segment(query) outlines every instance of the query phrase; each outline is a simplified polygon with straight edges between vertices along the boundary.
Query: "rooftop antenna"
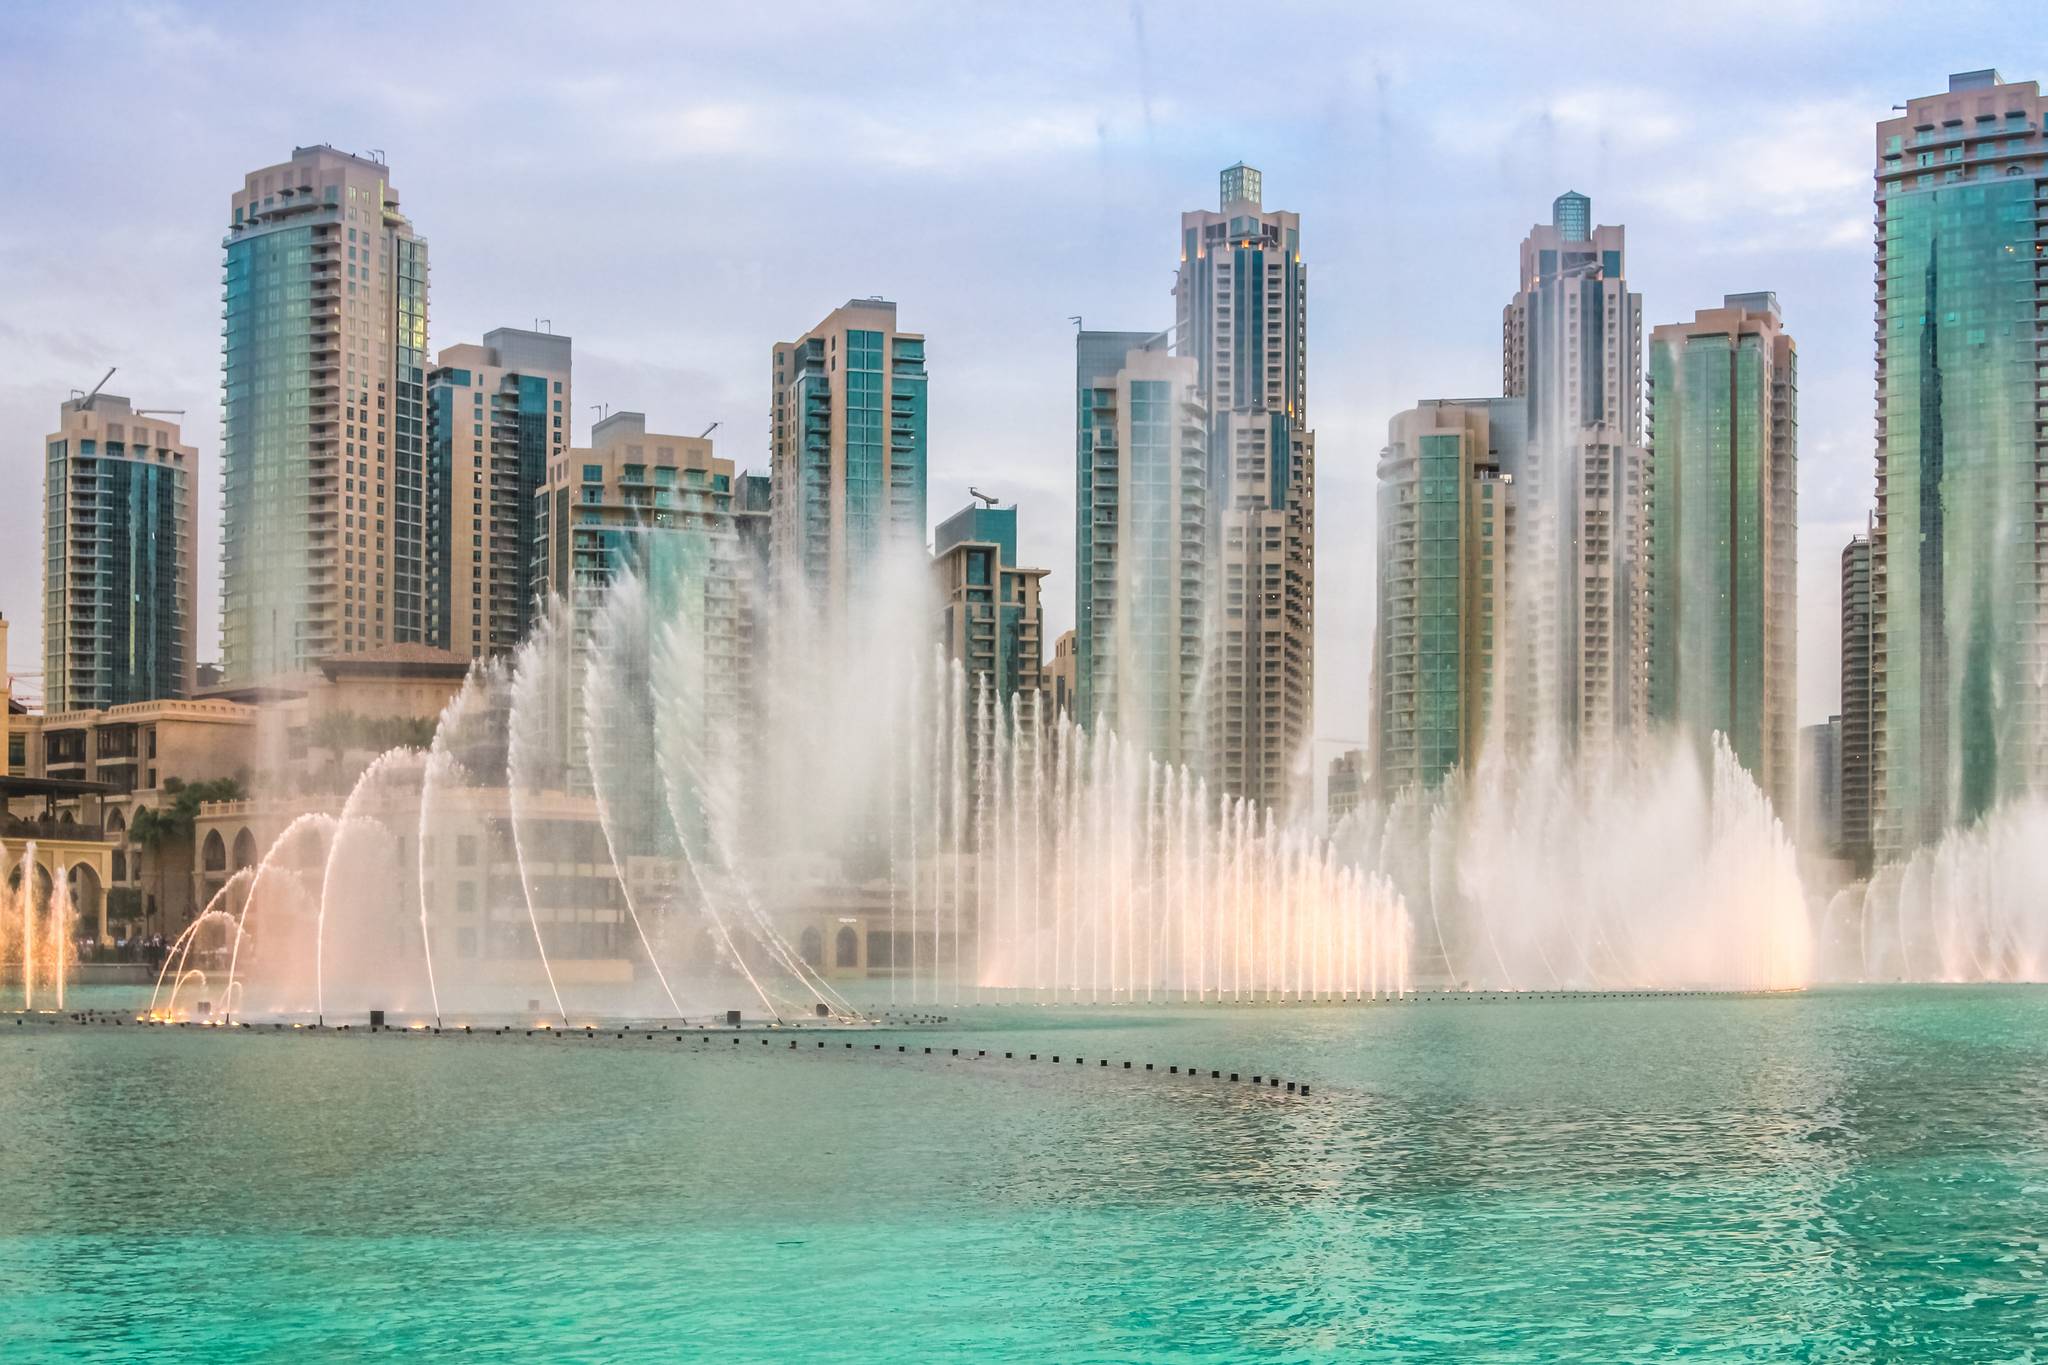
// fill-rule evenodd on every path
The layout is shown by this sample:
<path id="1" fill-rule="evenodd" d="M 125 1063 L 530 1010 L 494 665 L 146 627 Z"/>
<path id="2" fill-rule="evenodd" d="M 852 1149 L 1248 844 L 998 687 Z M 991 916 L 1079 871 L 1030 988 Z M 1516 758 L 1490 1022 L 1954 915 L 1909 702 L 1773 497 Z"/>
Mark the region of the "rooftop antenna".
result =
<path id="1" fill-rule="evenodd" d="M 994 508 L 999 504 L 999 499 L 976 488 L 970 486 L 969 491 L 970 497 L 980 501 L 990 508 Z"/>
<path id="2" fill-rule="evenodd" d="M 721 425 L 721 421 L 714 421 L 701 433 L 699 439 L 706 439 Z"/>
<path id="3" fill-rule="evenodd" d="M 551 318 L 535 318 L 534 330 L 539 331 L 545 331 L 551 335 L 552 331 L 552 322 Z"/>
<path id="4" fill-rule="evenodd" d="M 72 391 L 74 399 L 82 406 L 88 405 L 115 373 L 117 367 L 110 366 L 107 372 L 97 384 L 88 392 Z"/>
<path id="5" fill-rule="evenodd" d="M 182 417 L 186 415 L 186 410 L 180 409 L 135 409 L 133 415 L 176 415 Z"/>
<path id="6" fill-rule="evenodd" d="M 379 148 L 372 148 L 368 150 L 368 155 L 380 165 L 387 164 L 385 149 Z"/>
<path id="7" fill-rule="evenodd" d="M 591 409 L 599 414 L 598 420 L 603 422 L 609 415 L 609 404 L 592 404 Z"/>
<path id="8" fill-rule="evenodd" d="M 1077 331 L 1083 330 L 1083 320 L 1081 315 L 1072 315 L 1067 319 L 1076 327 Z"/>

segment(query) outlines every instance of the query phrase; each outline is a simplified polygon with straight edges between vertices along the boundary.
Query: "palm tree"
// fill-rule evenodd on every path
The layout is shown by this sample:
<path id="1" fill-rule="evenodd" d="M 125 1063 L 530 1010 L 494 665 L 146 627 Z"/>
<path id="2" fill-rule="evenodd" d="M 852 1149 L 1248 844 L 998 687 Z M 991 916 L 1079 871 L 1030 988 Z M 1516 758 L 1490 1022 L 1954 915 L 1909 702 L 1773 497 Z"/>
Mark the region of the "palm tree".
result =
<path id="1" fill-rule="evenodd" d="M 243 799 L 244 791 L 239 781 L 231 777 L 186 784 L 176 778 L 167 778 L 161 789 L 173 797 L 169 804 L 158 807 L 144 807 L 136 811 L 128 829 L 131 841 L 151 855 L 157 890 L 154 902 L 154 915 L 161 918 L 165 897 L 165 847 L 190 844 L 202 804 Z M 150 913 L 145 914 L 144 933 L 149 934 Z"/>

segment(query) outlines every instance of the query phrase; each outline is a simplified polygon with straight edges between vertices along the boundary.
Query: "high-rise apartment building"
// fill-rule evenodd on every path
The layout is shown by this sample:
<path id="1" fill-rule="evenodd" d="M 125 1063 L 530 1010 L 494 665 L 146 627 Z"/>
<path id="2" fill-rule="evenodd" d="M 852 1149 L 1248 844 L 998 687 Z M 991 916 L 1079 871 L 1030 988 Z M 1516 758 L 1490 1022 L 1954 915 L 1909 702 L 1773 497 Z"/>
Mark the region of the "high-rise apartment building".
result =
<path id="1" fill-rule="evenodd" d="M 1196 386 L 1207 413 L 1213 573 L 1204 700 L 1208 771 L 1221 789 L 1265 803 L 1283 815 L 1300 807 L 1311 790 L 1309 748 L 1314 720 L 1314 442 L 1306 406 L 1306 274 L 1298 214 L 1263 208 L 1260 172 L 1240 163 L 1221 172 L 1219 209 L 1184 212 L 1175 289 L 1175 352 L 1196 362 Z"/>
<path id="2" fill-rule="evenodd" d="M 1520 459 L 1508 469 L 1516 478 L 1520 532 L 1516 569 L 1514 696 L 1508 722 L 1519 737 L 1598 752 L 1639 729 L 1647 707 L 1647 656 L 1640 630 L 1645 604 L 1641 296 L 1628 291 L 1624 228 L 1593 225 L 1589 198 L 1571 191 L 1554 200 L 1551 224 L 1534 226 L 1521 246 L 1518 291 L 1503 313 L 1503 392 L 1525 403 L 1528 441 Z"/>
<path id="3" fill-rule="evenodd" d="M 1046 700 L 1043 714 L 1049 717 L 1074 715 L 1077 677 L 1076 631 L 1070 628 L 1059 635 L 1054 642 L 1052 654 L 1043 671 Z"/>
<path id="4" fill-rule="evenodd" d="M 190 696 L 195 681 L 197 456 L 165 414 L 134 411 L 128 399 L 97 391 L 62 404 L 58 430 L 45 439 L 44 706 L 49 714 Z"/>
<path id="5" fill-rule="evenodd" d="M 784 590 L 803 590 L 834 619 L 844 619 L 845 610 L 883 554 L 921 548 L 926 544 L 927 427 L 927 375 L 923 335 L 898 331 L 895 303 L 875 298 L 850 300 L 797 340 L 773 347 L 770 415 L 776 572 Z"/>
<path id="6" fill-rule="evenodd" d="M 1704 753 L 1719 732 L 1785 820 L 1795 809 L 1797 445 L 1797 351 L 1783 324 L 1774 293 L 1728 295 L 1720 308 L 1699 310 L 1691 322 L 1657 326 L 1650 338 L 1649 615 L 1649 719 L 1693 735 Z"/>
<path id="7" fill-rule="evenodd" d="M 1410 787 L 1433 788 L 1451 769 L 1475 763 L 1488 728 L 1508 595 L 1513 483 L 1503 460 L 1521 445 L 1521 404 L 1511 399 L 1432 400 L 1394 416 L 1378 468 L 1377 599 L 1371 782 L 1387 797 Z"/>
<path id="8" fill-rule="evenodd" d="M 1211 497 L 1207 448 L 1208 412 L 1197 387 L 1198 368 L 1193 358 L 1169 354 L 1157 334 L 1081 331 L 1077 340 L 1075 715 L 1085 725 L 1104 720 L 1122 737 L 1165 762 L 1200 767 L 1206 754 L 1201 703 L 1207 647 Z"/>
<path id="9" fill-rule="evenodd" d="M 1021 694 L 1032 709 L 1044 684 L 1040 585 L 1047 569 L 1021 567 L 1017 557 L 1017 508 L 975 505 L 960 510 L 940 524 L 935 532 L 933 560 L 942 615 L 941 643 L 949 658 L 960 662 L 966 672 L 971 699 L 985 686 L 991 699 L 1005 702 Z"/>
<path id="10" fill-rule="evenodd" d="M 1333 830 L 1359 808 L 1365 798 L 1368 779 L 1367 756 L 1364 750 L 1351 749 L 1333 758 L 1329 766 L 1327 784 L 1328 825 Z"/>
<path id="11" fill-rule="evenodd" d="M 570 448 L 548 481 L 536 520 L 533 578 L 566 604 L 570 635 L 564 670 L 569 695 L 563 737 L 570 785 L 581 785 L 585 727 L 581 715 L 587 650 L 609 593 L 622 574 L 632 573 L 644 582 L 653 613 L 665 626 L 660 639 L 635 642 L 635 649 L 668 649 L 668 667 L 682 669 L 698 697 L 660 718 L 660 724 L 692 724 L 730 736 L 737 733 L 746 713 L 754 585 L 734 508 L 734 465 L 716 454 L 709 438 L 650 433 L 640 412 L 620 411 L 594 424 L 589 448 Z M 638 761 L 632 755 L 614 755 L 615 762 Z"/>
<path id="12" fill-rule="evenodd" d="M 1870 544 L 1872 607 L 1873 839 L 1878 859 L 1894 858 L 1984 814 L 2001 800 L 2039 787 L 2048 771 L 2048 718 L 2042 680 L 2048 673 L 2048 504 L 2041 491 L 2048 460 L 2048 262 L 2041 245 L 2048 232 L 2048 105 L 2035 82 L 2006 82 L 1994 70 L 1951 75 L 1946 92 L 1911 99 L 1875 129 L 1877 506 Z"/>
<path id="13" fill-rule="evenodd" d="M 1841 752 L 1842 716 L 1834 715 L 1826 722 L 1807 726 L 1800 729 L 1797 761 L 1800 771 L 1797 827 L 1800 845 L 1809 852 L 1826 857 L 1841 856 Z"/>
<path id="14" fill-rule="evenodd" d="M 1871 536 L 1864 534 L 1853 536 L 1842 552 L 1840 590 L 1840 702 L 1842 722 L 1840 744 L 1840 854 L 1860 871 L 1869 871 L 1872 854 L 1872 773 L 1876 735 L 1873 729 L 1872 652 L 1874 618 L 1872 609 Z"/>
<path id="15" fill-rule="evenodd" d="M 508 653 L 529 633 L 541 613 L 546 585 L 535 577 L 534 545 L 543 492 L 553 469 L 564 464 L 573 418 L 570 337 L 503 327 L 486 334 L 482 343 L 443 348 L 427 378 L 427 465 L 426 642 L 468 659 Z"/>
<path id="16" fill-rule="evenodd" d="M 232 198 L 223 285 L 222 534 L 223 664 L 233 681 L 306 670 L 324 656 L 425 639 L 427 247 L 402 214 L 382 162 L 320 146 L 296 149 L 290 161 L 252 172 Z"/>

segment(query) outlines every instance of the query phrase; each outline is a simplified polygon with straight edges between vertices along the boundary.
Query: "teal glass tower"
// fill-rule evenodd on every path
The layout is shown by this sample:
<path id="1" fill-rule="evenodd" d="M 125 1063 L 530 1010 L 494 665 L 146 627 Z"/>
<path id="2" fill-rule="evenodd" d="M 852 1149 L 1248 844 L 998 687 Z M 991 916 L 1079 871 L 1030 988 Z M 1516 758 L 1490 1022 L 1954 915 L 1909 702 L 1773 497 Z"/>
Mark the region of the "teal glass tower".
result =
<path id="1" fill-rule="evenodd" d="M 194 687 L 196 618 L 194 564 L 197 482 L 196 451 L 181 443 L 178 425 L 163 414 L 135 411 L 126 398 L 97 391 L 63 403 L 59 429 L 45 441 L 45 704 L 49 714 L 189 696 Z"/>
<path id="2" fill-rule="evenodd" d="M 1523 446 L 1523 405 L 1516 399 L 1430 400 L 1393 417 L 1377 469 L 1377 616 L 1373 660 L 1372 790 L 1388 799 L 1410 789 L 1431 790 L 1455 769 L 1475 765 L 1489 728 L 1507 595 L 1514 484 L 1503 464 Z"/>
<path id="3" fill-rule="evenodd" d="M 223 283 L 222 532 L 222 655 L 225 675 L 234 682 L 307 670 L 324 657 L 425 639 L 427 251 L 402 214 L 382 162 L 319 146 L 297 148 L 290 161 L 253 172 L 232 199 Z"/>
<path id="4" fill-rule="evenodd" d="M 1081 331 L 1077 340 L 1075 716 L 1087 725 L 1106 721 L 1118 735 L 1168 763 L 1200 765 L 1206 754 L 1201 704 L 1207 644 L 1211 494 L 1207 453 L 1208 413 L 1197 389 L 1193 358 L 1168 354 L 1163 333 Z"/>
<path id="5" fill-rule="evenodd" d="M 802 591 L 833 620 L 845 620 L 848 603 L 867 589 L 880 556 L 890 552 L 920 552 L 925 544 L 927 508 L 927 374 L 924 336 L 898 331 L 895 303 L 875 298 L 850 300 L 796 341 L 775 345 L 772 354 L 771 446 L 772 517 L 776 572 L 783 589 Z"/>
<path id="6" fill-rule="evenodd" d="M 1691 322 L 1655 327 L 1650 343 L 1649 618 L 1649 716 L 1653 723 L 1678 728 L 1709 753 L 1713 734 L 1725 735 L 1732 750 L 1788 822 L 1795 808 L 1797 405 L 1796 348 L 1783 326 L 1775 294 L 1728 295 L 1721 308 L 1698 311 Z"/>
<path id="7" fill-rule="evenodd" d="M 2048 228 L 2048 105 L 2035 82 L 2007 82 L 1989 70 L 1952 75 L 1946 92 L 1915 99 L 1876 127 L 1877 510 L 1870 543 L 1872 610 L 1872 837 L 1879 861 L 1902 855 L 2043 782 L 2048 731 L 2043 682 L 2048 679 L 2048 510 L 2040 471 L 2048 464 L 2048 391 L 2041 384 L 2048 353 L 2048 270 L 2040 253 Z"/>

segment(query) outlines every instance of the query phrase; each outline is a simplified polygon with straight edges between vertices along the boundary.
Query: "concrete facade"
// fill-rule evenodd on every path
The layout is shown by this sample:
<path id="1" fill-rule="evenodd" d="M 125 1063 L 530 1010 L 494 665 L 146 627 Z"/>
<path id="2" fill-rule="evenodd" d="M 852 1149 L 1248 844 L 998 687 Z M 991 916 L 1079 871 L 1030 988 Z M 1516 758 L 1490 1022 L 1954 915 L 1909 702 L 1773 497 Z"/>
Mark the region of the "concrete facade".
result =
<path id="1" fill-rule="evenodd" d="M 444 347 L 427 379 L 428 524 L 426 562 L 426 642 L 468 659 L 504 655 L 516 647 L 537 622 L 546 585 L 535 578 L 534 546 L 544 490 L 564 463 L 573 413 L 570 337 L 501 327 L 486 334 L 482 343 Z"/>
<path id="2" fill-rule="evenodd" d="M 1309 747 L 1314 725 L 1315 445 L 1307 411 L 1307 280 L 1298 213 L 1264 209 L 1260 173 L 1240 163 L 1221 173 L 1218 209 L 1183 213 L 1175 288 L 1175 353 L 1195 360 L 1197 389 L 1206 412 L 1211 516 L 1208 529 L 1213 577 L 1209 608 L 1204 714 L 1207 772 L 1221 790 L 1257 800 L 1284 818 L 1313 795 Z"/>
<path id="3" fill-rule="evenodd" d="M 1006 702 L 1023 695 L 1027 714 L 1035 716 L 1038 696 L 1043 688 L 1043 624 L 1039 588 L 1048 571 L 1017 564 L 1017 509 L 971 505 L 943 521 L 935 531 L 933 565 L 941 609 L 941 645 L 966 670 L 970 700 L 986 685 L 992 698 Z"/>
<path id="4" fill-rule="evenodd" d="M 1646 524 L 1641 380 L 1643 361 L 1641 298 L 1627 287 L 1625 228 L 1593 225 L 1589 199 L 1570 191 L 1554 201 L 1552 223 L 1535 225 L 1520 246 L 1518 290 L 1503 312 L 1503 393 L 1525 403 L 1528 441 L 1514 465 L 1521 527 L 1514 612 L 1517 639 L 1508 723 L 1518 739 L 1554 739 L 1566 747 L 1599 752 L 1641 731 L 1647 708 L 1647 652 L 1641 628 L 1646 609 Z"/>

